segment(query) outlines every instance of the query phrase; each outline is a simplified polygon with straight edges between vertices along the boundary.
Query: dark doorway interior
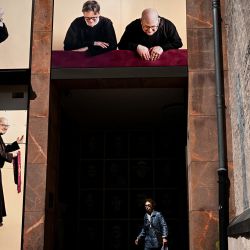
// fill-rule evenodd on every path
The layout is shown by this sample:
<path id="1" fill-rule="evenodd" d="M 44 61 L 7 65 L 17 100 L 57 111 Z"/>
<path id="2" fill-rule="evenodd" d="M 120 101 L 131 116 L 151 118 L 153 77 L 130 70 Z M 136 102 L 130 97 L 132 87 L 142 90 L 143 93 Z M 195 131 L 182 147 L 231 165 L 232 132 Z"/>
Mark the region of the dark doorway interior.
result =
<path id="1" fill-rule="evenodd" d="M 182 88 L 148 88 L 150 89 L 100 89 L 70 90 L 62 94 L 61 149 L 59 175 L 57 215 L 57 250 L 76 249 L 107 250 L 124 250 L 143 249 L 142 245 L 136 248 L 134 241 L 142 226 L 144 213 L 144 199 L 151 196 L 157 203 L 156 209 L 162 212 L 168 224 L 169 230 L 169 248 L 179 250 L 188 249 L 188 217 L 186 167 L 185 153 L 187 124 L 186 123 L 186 91 Z"/>

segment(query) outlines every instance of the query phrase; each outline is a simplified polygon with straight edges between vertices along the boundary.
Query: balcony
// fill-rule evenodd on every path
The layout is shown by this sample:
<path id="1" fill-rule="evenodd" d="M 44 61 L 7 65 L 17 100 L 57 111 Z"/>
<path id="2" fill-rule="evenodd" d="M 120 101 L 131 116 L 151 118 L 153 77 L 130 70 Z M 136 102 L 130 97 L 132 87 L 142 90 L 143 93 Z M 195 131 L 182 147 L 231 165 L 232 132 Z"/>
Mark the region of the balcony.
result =
<path id="1" fill-rule="evenodd" d="M 187 78 L 187 49 L 175 49 L 163 52 L 159 60 L 155 61 L 146 61 L 141 59 L 135 52 L 126 50 L 117 50 L 94 56 L 89 55 L 87 52 L 61 51 L 52 51 L 52 61 L 51 80 L 71 80 L 90 79 L 135 78 Z"/>

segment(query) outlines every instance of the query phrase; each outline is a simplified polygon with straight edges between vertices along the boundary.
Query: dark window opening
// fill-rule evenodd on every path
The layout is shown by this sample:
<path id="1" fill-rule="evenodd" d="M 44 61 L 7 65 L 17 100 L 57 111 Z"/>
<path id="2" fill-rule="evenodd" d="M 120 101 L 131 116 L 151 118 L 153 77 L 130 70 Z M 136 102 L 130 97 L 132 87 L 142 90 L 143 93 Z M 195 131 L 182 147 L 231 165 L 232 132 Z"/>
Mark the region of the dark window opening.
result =
<path id="1" fill-rule="evenodd" d="M 143 246 L 135 246 L 134 242 L 143 224 L 144 208 L 144 199 L 148 197 L 155 199 L 157 205 L 156 210 L 161 211 L 167 222 L 169 230 L 169 249 L 188 249 L 188 221 L 186 163 L 185 149 L 186 145 L 187 115 L 186 92 L 185 88 L 162 88 L 164 89 L 77 90 L 72 90 L 62 97 L 61 138 L 61 148 L 57 208 L 57 231 L 56 250 L 73 249 L 124 250 L 143 249 Z"/>

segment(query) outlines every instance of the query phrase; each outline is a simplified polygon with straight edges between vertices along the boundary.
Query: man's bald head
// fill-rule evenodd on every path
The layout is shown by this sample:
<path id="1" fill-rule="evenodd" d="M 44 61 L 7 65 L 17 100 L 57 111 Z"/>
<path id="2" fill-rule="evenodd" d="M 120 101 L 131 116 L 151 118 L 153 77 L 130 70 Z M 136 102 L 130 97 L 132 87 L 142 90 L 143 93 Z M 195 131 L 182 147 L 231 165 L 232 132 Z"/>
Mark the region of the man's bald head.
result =
<path id="1" fill-rule="evenodd" d="M 158 14 L 157 10 L 152 8 L 148 8 L 148 9 L 143 10 L 142 14 L 141 19 L 146 22 L 150 22 L 158 20 L 159 15 Z"/>
<path id="2" fill-rule="evenodd" d="M 0 117 L 0 135 L 2 135 L 6 133 L 8 129 L 9 126 L 8 121 L 5 117 Z"/>
<path id="3" fill-rule="evenodd" d="M 0 117 L 0 123 L 5 123 L 3 124 L 8 123 L 8 120 L 4 117 Z"/>
<path id="4" fill-rule="evenodd" d="M 148 9 L 143 10 L 141 18 L 141 22 L 142 28 L 144 32 L 145 33 L 150 36 L 154 34 L 157 30 L 159 25 L 159 16 L 157 10 L 156 10 L 152 8 L 148 8 Z"/>

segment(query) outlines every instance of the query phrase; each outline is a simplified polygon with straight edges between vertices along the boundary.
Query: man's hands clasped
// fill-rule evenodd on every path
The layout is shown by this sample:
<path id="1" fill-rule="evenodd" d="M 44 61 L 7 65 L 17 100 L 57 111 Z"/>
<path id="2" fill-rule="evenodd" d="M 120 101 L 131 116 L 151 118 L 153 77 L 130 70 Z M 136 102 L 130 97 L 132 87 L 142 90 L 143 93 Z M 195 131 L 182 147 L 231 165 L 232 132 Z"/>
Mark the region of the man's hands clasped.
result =
<path id="1" fill-rule="evenodd" d="M 149 60 L 153 61 L 158 60 L 163 52 L 163 51 L 162 47 L 158 46 L 153 47 L 151 48 L 150 49 L 142 45 L 138 45 L 137 48 L 137 52 L 141 58 L 145 60 Z"/>

